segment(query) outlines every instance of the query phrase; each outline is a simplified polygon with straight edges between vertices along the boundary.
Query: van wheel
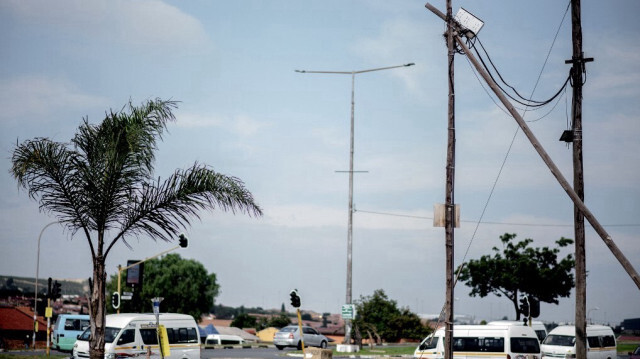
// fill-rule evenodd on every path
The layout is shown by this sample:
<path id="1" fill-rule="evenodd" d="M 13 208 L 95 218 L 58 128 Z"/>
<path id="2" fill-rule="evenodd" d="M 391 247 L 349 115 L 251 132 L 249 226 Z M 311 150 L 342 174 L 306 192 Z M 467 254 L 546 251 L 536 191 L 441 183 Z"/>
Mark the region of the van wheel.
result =
<path id="1" fill-rule="evenodd" d="M 322 341 L 320 346 L 322 349 L 326 349 L 327 347 L 327 343 L 326 341 Z"/>
<path id="2" fill-rule="evenodd" d="M 284 348 L 284 346 L 276 345 L 276 348 L 279 350 L 283 350 Z"/>
<path id="3" fill-rule="evenodd" d="M 302 349 L 302 345 L 300 340 L 297 345 L 297 349 L 300 350 Z"/>

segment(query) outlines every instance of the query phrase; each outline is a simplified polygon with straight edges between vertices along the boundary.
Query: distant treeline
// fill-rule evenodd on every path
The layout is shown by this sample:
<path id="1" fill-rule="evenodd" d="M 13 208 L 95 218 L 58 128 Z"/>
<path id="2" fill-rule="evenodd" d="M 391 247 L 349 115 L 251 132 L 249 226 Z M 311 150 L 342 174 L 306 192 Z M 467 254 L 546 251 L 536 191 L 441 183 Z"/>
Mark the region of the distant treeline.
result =
<path id="1" fill-rule="evenodd" d="M 0 296 L 2 297 L 23 295 L 26 296 L 33 296 L 35 291 L 35 277 L 23 277 L 0 275 Z M 53 278 L 53 281 L 57 280 L 61 285 L 61 291 L 62 295 L 75 295 L 84 296 L 88 291 L 88 280 L 69 280 Z M 39 296 L 45 295 L 47 293 L 48 285 L 48 277 L 38 277 L 38 290 Z"/>

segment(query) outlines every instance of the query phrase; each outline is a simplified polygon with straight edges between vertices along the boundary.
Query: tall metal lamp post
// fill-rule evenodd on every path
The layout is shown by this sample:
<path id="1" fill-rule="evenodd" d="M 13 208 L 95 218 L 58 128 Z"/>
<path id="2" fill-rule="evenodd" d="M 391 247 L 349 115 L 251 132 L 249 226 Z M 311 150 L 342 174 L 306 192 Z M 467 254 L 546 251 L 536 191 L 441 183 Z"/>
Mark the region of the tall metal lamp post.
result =
<path id="1" fill-rule="evenodd" d="M 37 245 L 37 258 L 36 271 L 35 286 L 34 309 L 34 322 L 33 329 L 32 348 L 35 349 L 37 329 L 37 311 L 38 291 L 39 269 L 40 245 L 41 238 L 43 233 L 45 229 L 54 224 L 58 223 L 57 221 L 55 222 L 51 222 L 44 226 L 39 235 Z"/>
<path id="2" fill-rule="evenodd" d="M 332 74 L 347 75 L 351 75 L 352 78 L 351 101 L 350 136 L 350 151 L 349 174 L 349 195 L 348 218 L 347 256 L 347 273 L 346 296 L 346 304 L 352 304 L 352 234 L 353 212 L 353 175 L 354 171 L 353 167 L 354 151 L 354 129 L 355 83 L 355 75 L 370 72 L 413 66 L 415 63 L 407 63 L 407 64 L 385 67 L 362 70 L 354 71 L 322 71 L 296 70 L 296 72 L 301 73 Z M 351 335 L 351 319 L 345 320 L 345 343 L 350 345 Z"/>

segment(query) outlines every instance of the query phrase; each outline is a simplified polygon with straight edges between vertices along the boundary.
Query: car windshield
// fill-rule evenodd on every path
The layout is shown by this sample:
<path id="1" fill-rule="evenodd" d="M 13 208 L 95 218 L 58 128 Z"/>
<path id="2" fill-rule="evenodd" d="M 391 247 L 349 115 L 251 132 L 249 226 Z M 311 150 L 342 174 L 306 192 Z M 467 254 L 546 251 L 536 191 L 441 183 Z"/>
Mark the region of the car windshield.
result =
<path id="1" fill-rule="evenodd" d="M 297 329 L 297 327 L 286 327 L 279 330 L 282 332 L 295 332 Z"/>
<path id="2" fill-rule="evenodd" d="M 553 335 L 549 335 L 544 339 L 543 344 L 547 345 L 568 346 L 572 347 L 575 343 L 575 337 L 573 336 L 561 335 L 557 335 L 551 334 Z"/>

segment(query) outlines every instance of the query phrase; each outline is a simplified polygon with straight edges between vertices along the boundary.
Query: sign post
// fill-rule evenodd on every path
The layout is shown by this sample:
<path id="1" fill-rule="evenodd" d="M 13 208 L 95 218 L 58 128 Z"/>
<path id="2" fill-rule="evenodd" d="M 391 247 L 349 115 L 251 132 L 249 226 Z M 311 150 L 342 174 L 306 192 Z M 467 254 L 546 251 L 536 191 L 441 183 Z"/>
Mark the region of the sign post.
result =
<path id="1" fill-rule="evenodd" d="M 160 332 L 161 330 L 159 321 L 160 307 L 160 302 L 165 298 L 161 297 L 155 297 L 151 299 L 151 300 L 153 304 L 153 312 L 156 318 L 156 329 L 158 348 L 162 359 L 164 359 L 163 346 L 162 348 L 163 343 L 161 341 L 162 335 L 161 337 Z"/>

